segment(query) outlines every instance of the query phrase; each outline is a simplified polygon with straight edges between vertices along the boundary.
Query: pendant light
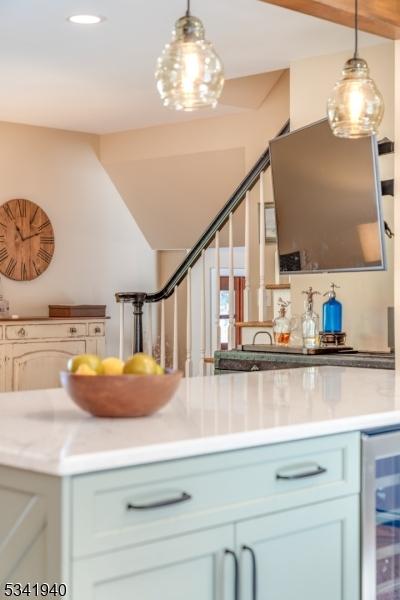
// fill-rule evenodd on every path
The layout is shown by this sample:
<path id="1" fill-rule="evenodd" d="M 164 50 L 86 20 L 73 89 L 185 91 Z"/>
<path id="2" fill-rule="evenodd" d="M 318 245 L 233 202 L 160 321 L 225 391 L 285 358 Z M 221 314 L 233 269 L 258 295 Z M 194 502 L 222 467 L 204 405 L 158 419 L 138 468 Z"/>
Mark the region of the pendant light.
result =
<path id="1" fill-rule="evenodd" d="M 332 131 L 337 137 L 348 138 L 357 138 L 369 136 L 377 133 L 380 124 L 384 113 L 384 104 L 382 96 L 373 80 L 369 75 L 369 68 L 367 62 L 358 56 L 358 0 L 355 0 L 355 48 L 353 57 L 345 63 L 342 73 L 342 78 L 336 84 L 328 100 L 327 108 L 328 118 Z"/>
<path id="2" fill-rule="evenodd" d="M 187 13 L 177 21 L 173 33 L 172 41 L 166 45 L 158 61 L 155 75 L 157 84 L 157 88 L 164 106 L 175 110 L 192 111 L 203 108 L 216 106 L 224 85 L 223 66 L 211 43 L 205 40 L 205 29 L 200 19 L 191 15 L 190 8 L 190 0 L 187 0 Z"/>

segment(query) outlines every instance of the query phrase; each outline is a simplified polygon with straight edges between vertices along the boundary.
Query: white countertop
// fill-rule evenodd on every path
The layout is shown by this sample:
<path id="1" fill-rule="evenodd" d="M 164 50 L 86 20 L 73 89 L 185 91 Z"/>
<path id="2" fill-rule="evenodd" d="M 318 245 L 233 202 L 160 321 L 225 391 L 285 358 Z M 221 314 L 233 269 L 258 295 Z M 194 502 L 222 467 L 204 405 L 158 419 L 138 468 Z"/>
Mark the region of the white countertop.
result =
<path id="1" fill-rule="evenodd" d="M 183 380 L 176 396 L 162 411 L 150 417 L 137 419 L 96 419 L 78 409 L 62 389 L 0 394 L 0 465 L 21 468 L 56 475 L 69 475 L 148 463 L 356 430 L 360 430 L 400 423 L 400 376 L 395 371 L 333 367 L 310 367 L 310 368 L 227 375 Z"/>

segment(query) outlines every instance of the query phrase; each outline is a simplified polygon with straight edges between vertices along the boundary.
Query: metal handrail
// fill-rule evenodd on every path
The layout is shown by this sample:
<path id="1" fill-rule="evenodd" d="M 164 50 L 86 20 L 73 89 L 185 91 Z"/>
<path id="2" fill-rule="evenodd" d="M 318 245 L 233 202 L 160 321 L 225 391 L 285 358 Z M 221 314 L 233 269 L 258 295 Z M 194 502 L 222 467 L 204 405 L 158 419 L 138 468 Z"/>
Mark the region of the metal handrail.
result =
<path id="1" fill-rule="evenodd" d="M 158 302 L 169 297 L 173 294 L 175 287 L 179 285 L 185 278 L 189 269 L 193 267 L 201 256 L 202 251 L 206 249 L 213 240 L 216 234 L 228 220 L 231 213 L 235 212 L 245 197 L 246 193 L 250 191 L 256 184 L 261 173 L 267 169 L 270 165 L 270 149 L 267 147 L 255 164 L 239 185 L 226 203 L 203 233 L 197 242 L 162 288 L 157 292 L 144 294 L 144 302 L 149 303 L 153 303 Z M 137 298 L 138 292 L 116 293 L 117 302 L 134 302 Z M 290 123 L 288 120 L 278 133 L 277 137 L 283 135 L 289 131 Z"/>

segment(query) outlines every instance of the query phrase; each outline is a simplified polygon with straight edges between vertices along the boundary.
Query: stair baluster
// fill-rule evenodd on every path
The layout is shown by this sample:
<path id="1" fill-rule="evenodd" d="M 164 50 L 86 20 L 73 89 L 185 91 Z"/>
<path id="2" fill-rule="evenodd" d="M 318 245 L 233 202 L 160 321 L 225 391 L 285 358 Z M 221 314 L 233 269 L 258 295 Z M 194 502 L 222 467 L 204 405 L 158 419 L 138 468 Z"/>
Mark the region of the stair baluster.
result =
<path id="1" fill-rule="evenodd" d="M 235 347 L 235 309 L 234 302 L 235 304 L 234 285 L 234 264 L 233 231 L 233 213 L 231 212 L 229 216 L 229 279 L 229 314 L 228 337 L 228 349 L 230 350 Z"/>
<path id="2" fill-rule="evenodd" d="M 261 323 L 264 321 L 265 305 L 265 216 L 264 193 L 264 172 L 260 172 L 259 191 L 259 283 L 258 306 L 258 319 Z"/>
<path id="3" fill-rule="evenodd" d="M 215 236 L 215 337 L 214 350 L 220 350 L 221 344 L 221 338 L 220 315 L 220 235 L 218 230 Z"/>
<path id="4" fill-rule="evenodd" d="M 179 356 L 178 333 L 178 287 L 176 285 L 174 295 L 174 304 L 173 327 L 173 362 L 172 366 L 174 370 L 178 369 Z"/>
<path id="5" fill-rule="evenodd" d="M 192 318 L 191 295 L 192 272 L 192 268 L 189 268 L 186 279 L 187 285 L 187 312 L 186 335 L 186 351 L 185 374 L 186 377 L 192 377 Z"/>
<path id="6" fill-rule="evenodd" d="M 205 357 L 206 349 L 206 335 L 205 294 L 205 250 L 203 250 L 201 256 L 200 269 L 201 267 L 201 276 L 200 303 L 200 349 L 199 372 L 199 376 L 204 376 L 206 373 Z"/>
<path id="7" fill-rule="evenodd" d="M 251 292 L 250 287 L 250 192 L 247 192 L 245 199 L 245 276 L 244 299 L 244 321 L 248 321 L 250 318 L 250 296 Z"/>
<path id="8" fill-rule="evenodd" d="M 166 366 L 166 351 L 165 328 L 165 301 L 164 298 L 161 302 L 161 324 L 160 347 L 160 363 L 161 367 L 165 368 Z"/>

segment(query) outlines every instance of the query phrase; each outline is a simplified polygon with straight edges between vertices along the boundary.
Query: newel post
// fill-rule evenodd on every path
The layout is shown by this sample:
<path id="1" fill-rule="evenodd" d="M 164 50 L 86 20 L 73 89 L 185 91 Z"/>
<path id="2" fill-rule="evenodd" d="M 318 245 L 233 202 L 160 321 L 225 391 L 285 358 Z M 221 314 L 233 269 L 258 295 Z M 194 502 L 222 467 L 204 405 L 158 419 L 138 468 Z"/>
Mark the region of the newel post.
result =
<path id="1" fill-rule="evenodd" d="M 132 301 L 134 321 L 133 342 L 133 353 L 143 352 L 143 307 L 146 297 L 146 293 L 135 293 Z"/>
<path id="2" fill-rule="evenodd" d="M 147 294 L 142 292 L 132 292 L 130 293 L 115 293 L 116 301 L 123 304 L 127 303 L 131 303 L 133 307 L 133 315 L 134 319 L 133 326 L 133 338 L 132 349 L 133 353 L 139 352 L 143 352 L 143 306 L 146 300 Z M 120 348 L 123 348 L 124 330 L 123 310 L 121 311 L 120 332 Z"/>

